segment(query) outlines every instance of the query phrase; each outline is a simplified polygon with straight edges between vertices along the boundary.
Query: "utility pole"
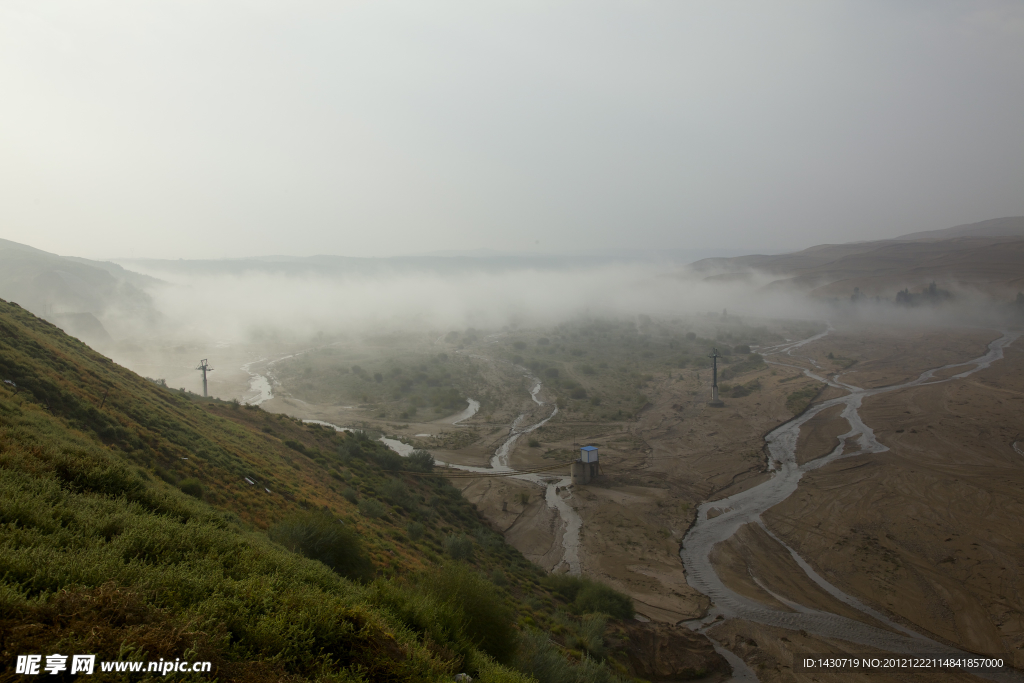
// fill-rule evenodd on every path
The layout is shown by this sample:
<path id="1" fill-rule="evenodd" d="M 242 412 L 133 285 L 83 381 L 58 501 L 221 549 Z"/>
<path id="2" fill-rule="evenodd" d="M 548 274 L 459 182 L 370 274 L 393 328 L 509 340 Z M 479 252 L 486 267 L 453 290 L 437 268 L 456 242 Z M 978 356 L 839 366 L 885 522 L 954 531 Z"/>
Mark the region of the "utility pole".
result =
<path id="1" fill-rule="evenodd" d="M 195 369 L 202 371 L 203 375 L 203 396 L 206 397 L 208 396 L 207 384 L 207 372 L 213 371 L 213 368 L 209 367 L 207 359 L 202 359 L 199 365 Z"/>
<path id="2" fill-rule="evenodd" d="M 713 362 L 712 400 L 708 404 L 709 406 L 716 407 L 720 407 L 724 406 L 724 402 L 720 401 L 717 382 L 717 359 L 719 355 L 715 347 L 709 355 Z"/>

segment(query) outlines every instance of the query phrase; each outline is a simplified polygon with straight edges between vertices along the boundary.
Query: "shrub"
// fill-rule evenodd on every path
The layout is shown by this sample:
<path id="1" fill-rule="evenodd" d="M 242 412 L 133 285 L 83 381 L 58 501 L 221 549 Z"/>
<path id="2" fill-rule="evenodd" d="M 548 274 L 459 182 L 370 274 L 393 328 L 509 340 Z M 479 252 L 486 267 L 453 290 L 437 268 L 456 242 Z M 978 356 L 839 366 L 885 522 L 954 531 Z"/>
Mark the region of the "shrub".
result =
<path id="1" fill-rule="evenodd" d="M 497 586 L 502 587 L 507 586 L 509 582 L 503 570 L 499 567 L 495 567 L 492 572 L 490 578 L 492 583 L 493 583 Z"/>
<path id="2" fill-rule="evenodd" d="M 406 531 L 409 537 L 414 541 L 416 541 L 423 537 L 425 529 L 423 524 L 418 522 L 413 521 L 408 523 L 406 526 Z"/>
<path id="3" fill-rule="evenodd" d="M 366 580 L 372 576 L 373 568 L 367 556 L 363 553 L 358 535 L 325 510 L 299 512 L 289 517 L 270 529 L 270 538 L 293 552 L 323 563 L 339 574 L 353 580 Z"/>
<path id="4" fill-rule="evenodd" d="M 636 613 L 631 598 L 603 584 L 591 581 L 588 585 L 584 585 L 575 598 L 574 605 L 581 613 L 596 613 L 607 614 L 617 619 L 624 620 L 632 619 Z"/>
<path id="5" fill-rule="evenodd" d="M 167 483 L 176 486 L 177 482 L 173 474 L 158 465 L 154 470 L 155 474 L 161 479 Z"/>
<path id="6" fill-rule="evenodd" d="M 575 647 L 598 659 L 602 659 L 605 653 L 604 636 L 607 620 L 603 614 L 589 614 L 582 617 L 573 642 Z"/>
<path id="7" fill-rule="evenodd" d="M 411 453 L 409 457 L 405 459 L 404 465 L 405 469 L 410 471 L 429 472 L 434 468 L 434 458 L 430 452 L 425 450 L 416 450 Z"/>
<path id="8" fill-rule="evenodd" d="M 585 579 L 567 574 L 551 574 L 541 579 L 541 584 L 549 590 L 558 595 L 568 602 L 575 600 L 576 596 L 584 585 Z"/>
<path id="9" fill-rule="evenodd" d="M 541 580 L 541 584 L 571 604 L 574 610 L 581 613 L 598 613 L 607 614 L 617 619 L 627 620 L 633 618 L 635 611 L 631 598 L 603 584 L 584 577 L 573 576 L 566 574 L 552 574 Z"/>
<path id="10" fill-rule="evenodd" d="M 463 563 L 452 563 L 427 573 L 421 584 L 426 592 L 437 599 L 449 601 L 462 613 L 465 632 L 477 647 L 501 663 L 509 663 L 516 651 L 516 631 L 513 620 L 514 616 L 504 603 L 504 599 L 491 582 Z"/>
<path id="11" fill-rule="evenodd" d="M 181 481 L 178 485 L 179 489 L 186 494 L 198 499 L 202 499 L 204 494 L 204 490 L 200 482 L 194 478 L 189 478 Z"/>
<path id="12" fill-rule="evenodd" d="M 347 487 L 342 494 L 344 498 L 353 504 L 357 504 L 359 499 L 356 491 L 352 487 Z"/>
<path id="13" fill-rule="evenodd" d="M 585 389 L 581 387 L 572 390 L 571 395 L 570 393 L 571 398 L 576 399 L 583 399 L 587 398 L 587 393 Z"/>
<path id="14" fill-rule="evenodd" d="M 398 479 L 391 479 L 384 484 L 382 491 L 385 498 L 393 504 L 406 507 L 410 504 L 410 492 L 403 482 Z"/>
<path id="15" fill-rule="evenodd" d="M 530 438 L 528 441 L 528 446 L 531 448 L 535 448 L 540 447 L 541 443 L 538 439 L 534 438 Z"/>
<path id="16" fill-rule="evenodd" d="M 516 669 L 532 676 L 541 683 L 624 683 L 624 679 L 615 674 L 603 663 L 596 661 L 585 655 L 577 665 L 571 664 L 545 632 L 533 628 L 529 628 L 519 634 L 518 652 L 515 662 Z"/>
<path id="17" fill-rule="evenodd" d="M 445 553 L 455 560 L 467 560 L 471 558 L 473 553 L 473 545 L 471 540 L 464 534 L 448 534 L 442 542 L 442 547 Z"/>
<path id="18" fill-rule="evenodd" d="M 369 518 L 378 518 L 382 517 L 387 513 L 387 509 L 383 504 L 376 500 L 371 498 L 365 498 L 359 502 L 358 507 L 360 514 Z"/>
<path id="19" fill-rule="evenodd" d="M 527 492 L 521 492 L 517 494 L 517 498 L 520 503 L 524 505 L 528 504 L 530 500 L 530 494 Z"/>
<path id="20" fill-rule="evenodd" d="M 530 628 L 520 634 L 518 652 L 515 664 L 516 668 L 525 673 L 544 683 L 575 683 L 576 678 L 572 667 L 546 633 L 537 629 Z"/>
<path id="21" fill-rule="evenodd" d="M 558 378 L 559 372 L 557 368 L 549 367 L 543 372 L 547 377 L 553 379 Z"/>
<path id="22" fill-rule="evenodd" d="M 286 446 L 301 453 L 306 453 L 306 447 L 302 444 L 293 440 L 285 440 L 284 443 Z"/>
<path id="23" fill-rule="evenodd" d="M 374 454 L 374 460 L 380 468 L 389 471 L 398 471 L 402 469 L 404 464 L 404 458 L 394 451 L 389 448 L 382 448 Z"/>

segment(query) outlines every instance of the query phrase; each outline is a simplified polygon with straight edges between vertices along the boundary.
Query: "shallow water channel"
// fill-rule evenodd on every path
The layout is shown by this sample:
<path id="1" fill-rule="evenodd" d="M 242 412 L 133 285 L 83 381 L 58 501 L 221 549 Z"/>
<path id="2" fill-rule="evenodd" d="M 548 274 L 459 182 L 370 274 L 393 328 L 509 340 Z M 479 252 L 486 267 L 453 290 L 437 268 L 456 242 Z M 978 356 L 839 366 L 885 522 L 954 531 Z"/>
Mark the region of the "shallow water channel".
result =
<path id="1" fill-rule="evenodd" d="M 561 562 L 553 570 L 565 566 L 570 574 L 580 574 L 580 565 L 578 553 L 579 538 L 582 521 L 575 509 L 567 501 L 572 495 L 566 488 L 571 482 L 570 476 L 544 473 L 526 473 L 522 474 L 509 474 L 507 477 L 531 482 L 545 489 L 545 504 L 557 512 L 563 523 L 562 544 L 563 553 Z M 509 455 L 520 437 L 533 431 L 544 425 L 558 413 L 558 406 L 553 406 L 550 414 L 534 424 L 522 425 L 528 413 L 522 413 L 515 418 L 506 437 L 495 451 L 487 467 L 476 467 L 436 461 L 437 466 L 490 475 L 513 471 L 509 464 Z M 413 453 L 414 447 L 396 439 L 382 437 L 378 439 L 404 458 Z M 537 406 L 548 405 L 539 398 L 542 382 L 523 368 L 516 367 L 535 383 L 529 394 Z M 468 398 L 469 404 L 466 410 L 454 417 L 452 424 L 457 424 L 470 417 L 479 410 L 480 403 Z M 251 371 L 248 364 L 245 368 L 253 378 L 250 384 L 253 388 L 266 384 L 266 394 L 270 394 L 270 384 L 266 377 Z M 307 423 L 317 424 L 341 431 L 353 431 L 348 427 L 344 427 L 320 420 L 303 420 Z M 255 392 L 255 397 L 244 402 L 256 404 L 271 397 L 260 392 Z M 566 492 L 561 494 L 556 488 Z"/>
<path id="2" fill-rule="evenodd" d="M 571 482 L 570 476 L 541 473 L 508 474 L 512 478 L 530 482 L 545 488 L 545 504 L 557 512 L 563 523 L 562 544 L 562 560 L 552 571 L 556 570 L 564 565 L 567 569 L 568 573 L 578 575 L 581 571 L 578 553 L 579 537 L 582 521 L 575 509 L 566 501 L 571 498 L 571 493 L 561 494 L 558 489 L 564 490 Z M 476 467 L 446 463 L 437 460 L 438 466 L 449 467 L 463 471 L 492 475 L 497 473 L 513 471 L 509 464 L 509 456 L 519 438 L 543 426 L 558 413 L 558 407 L 554 406 L 551 413 L 545 418 L 535 423 L 527 425 L 522 424 L 526 417 L 525 412 L 516 417 L 510 426 L 508 434 L 491 457 L 489 467 Z M 535 383 L 530 392 L 531 399 L 540 407 L 547 404 L 539 398 L 542 382 L 523 368 L 516 367 Z"/>
<path id="3" fill-rule="evenodd" d="M 903 384 L 871 389 L 862 389 L 835 379 L 830 380 L 805 369 L 804 374 L 833 386 L 848 390 L 849 394 L 817 404 L 798 417 L 780 426 L 765 437 L 769 452 L 768 466 L 773 478 L 757 486 L 724 499 L 704 503 L 699 507 L 696 522 L 684 538 L 680 553 L 689 585 L 711 598 L 712 608 L 704 620 L 688 622 L 688 626 L 698 631 L 714 624 L 717 617 L 735 618 L 792 630 L 803 630 L 822 637 L 838 639 L 895 653 L 930 653 L 965 654 L 901 626 L 833 586 L 818 574 L 794 551 L 769 532 L 793 557 L 810 579 L 835 597 L 888 627 L 884 629 L 831 613 L 785 601 L 792 611 L 778 610 L 738 594 L 726 586 L 717 574 L 709 556 L 714 546 L 731 538 L 744 524 L 757 523 L 768 532 L 759 515 L 796 492 L 799 481 L 805 473 L 844 458 L 890 450 L 876 440 L 872 429 L 862 421 L 858 411 L 864 398 L 910 387 L 953 381 L 966 377 L 1003 358 L 1003 349 L 1022 334 L 1004 331 L 1001 337 L 990 343 L 986 354 L 966 362 L 947 365 L 924 372 L 917 379 Z M 851 425 L 850 431 L 840 437 L 840 444 L 826 456 L 798 466 L 795 453 L 800 427 L 818 413 L 837 405 L 843 405 L 842 415 Z M 830 330 L 805 340 L 775 347 L 764 354 L 766 362 L 780 365 L 801 346 L 828 334 Z M 1024 681 L 1024 677 L 1015 671 L 985 672 L 974 669 L 971 673 L 991 680 Z M 962 372 L 943 380 L 932 379 L 937 372 L 956 367 L 968 368 Z M 708 511 L 713 508 L 726 511 L 708 519 Z M 747 681 L 753 673 L 748 670 L 743 672 Z M 847 444 L 857 445 L 846 453 Z"/>

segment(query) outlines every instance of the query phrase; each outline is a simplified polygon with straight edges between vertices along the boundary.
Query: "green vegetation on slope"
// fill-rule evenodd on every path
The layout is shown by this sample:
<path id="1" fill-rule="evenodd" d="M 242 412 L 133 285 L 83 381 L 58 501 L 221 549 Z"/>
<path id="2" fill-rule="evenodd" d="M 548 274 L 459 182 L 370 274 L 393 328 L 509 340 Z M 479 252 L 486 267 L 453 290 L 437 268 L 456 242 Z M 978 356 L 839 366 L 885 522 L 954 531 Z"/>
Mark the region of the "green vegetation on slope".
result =
<path id="1" fill-rule="evenodd" d="M 591 614 L 626 598 L 604 589 L 590 605 L 553 594 L 540 584 L 544 574 L 483 524 L 471 506 L 443 478 L 422 476 L 426 458 L 395 464 L 386 448 L 362 434 L 347 435 L 237 405 L 186 396 L 135 376 L 13 304 L 0 302 L 0 677 L 12 671 L 15 655 L 36 652 L 94 653 L 106 660 L 188 659 L 213 661 L 217 680 L 439 681 L 466 670 L 482 681 L 538 681 L 613 680 L 610 666 L 625 671 L 603 647 Z M 443 553 L 459 546 L 460 562 Z M 371 516 L 361 511 L 370 500 L 377 508 Z"/>
<path id="2" fill-rule="evenodd" d="M 275 374 L 290 393 L 306 401 L 323 404 L 370 403 L 376 405 L 385 417 L 396 419 L 430 419 L 459 412 L 467 407 L 466 395 L 471 392 L 480 396 L 483 382 L 477 367 L 465 359 L 443 353 L 427 354 L 409 347 L 412 342 L 405 338 L 377 337 L 367 341 L 378 355 L 331 346 L 316 348 L 275 364 Z"/>

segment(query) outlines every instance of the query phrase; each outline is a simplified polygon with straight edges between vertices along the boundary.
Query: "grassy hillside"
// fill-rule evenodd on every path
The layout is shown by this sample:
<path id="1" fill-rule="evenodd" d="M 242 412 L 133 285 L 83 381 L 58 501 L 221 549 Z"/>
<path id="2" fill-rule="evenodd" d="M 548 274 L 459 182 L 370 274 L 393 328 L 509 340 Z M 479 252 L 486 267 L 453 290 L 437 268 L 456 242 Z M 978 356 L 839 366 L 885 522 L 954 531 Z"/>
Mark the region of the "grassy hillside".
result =
<path id="1" fill-rule="evenodd" d="M 629 601 L 600 585 L 573 578 L 553 582 L 485 526 L 473 508 L 443 478 L 431 475 L 428 458 L 404 460 L 362 434 L 342 434 L 250 408 L 175 392 L 127 371 L 14 304 L 0 303 L 0 680 L 14 679 L 14 657 L 30 653 L 94 653 L 107 660 L 189 659 L 213 661 L 217 680 L 442 681 L 464 670 L 484 681 L 599 681 L 632 674 L 627 646 L 619 651 L 606 647 L 606 636 L 625 632 L 612 617 L 631 617 Z M 690 674 L 721 666 L 712 653 Z"/>

